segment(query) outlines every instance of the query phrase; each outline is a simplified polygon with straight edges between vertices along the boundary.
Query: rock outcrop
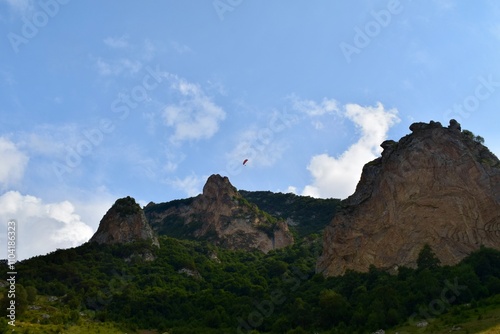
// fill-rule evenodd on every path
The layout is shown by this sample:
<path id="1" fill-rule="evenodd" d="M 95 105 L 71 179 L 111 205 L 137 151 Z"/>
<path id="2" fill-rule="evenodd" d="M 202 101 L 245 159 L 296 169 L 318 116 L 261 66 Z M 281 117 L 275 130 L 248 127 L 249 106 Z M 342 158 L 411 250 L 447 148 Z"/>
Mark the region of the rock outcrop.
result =
<path id="1" fill-rule="evenodd" d="M 158 204 L 150 203 L 145 208 L 146 215 L 153 228 L 160 234 L 208 240 L 218 245 L 231 249 L 240 249 L 251 250 L 255 249 L 266 252 L 293 244 L 293 238 L 286 223 L 279 221 L 262 211 L 255 205 L 250 203 L 241 196 L 234 186 L 230 183 L 228 178 L 217 175 L 210 175 L 203 189 L 203 193 L 194 198 Z"/>
<path id="2" fill-rule="evenodd" d="M 367 271 L 370 265 L 388 269 L 400 266 L 415 267 L 418 254 L 425 244 L 429 244 L 443 265 L 455 264 L 482 245 L 500 250 L 500 161 L 482 143 L 482 137 L 476 137 L 467 130 L 462 131 L 460 124 L 452 120 L 449 127 L 444 127 L 438 122 L 415 123 L 410 126 L 412 133 L 402 138 L 399 142 L 389 141 L 382 142 L 382 156 L 364 166 L 361 178 L 353 195 L 343 201 L 343 208 L 333 219 L 330 225 L 324 231 L 323 252 L 317 263 L 317 271 L 327 276 L 342 275 L 346 270 Z"/>
<path id="3" fill-rule="evenodd" d="M 103 244 L 128 243 L 143 240 L 150 240 L 153 245 L 159 246 L 158 240 L 153 230 L 147 221 L 143 211 L 133 198 L 128 197 L 117 200 L 111 208 L 107 212 L 102 219 L 96 232 L 88 242 L 95 242 Z"/>

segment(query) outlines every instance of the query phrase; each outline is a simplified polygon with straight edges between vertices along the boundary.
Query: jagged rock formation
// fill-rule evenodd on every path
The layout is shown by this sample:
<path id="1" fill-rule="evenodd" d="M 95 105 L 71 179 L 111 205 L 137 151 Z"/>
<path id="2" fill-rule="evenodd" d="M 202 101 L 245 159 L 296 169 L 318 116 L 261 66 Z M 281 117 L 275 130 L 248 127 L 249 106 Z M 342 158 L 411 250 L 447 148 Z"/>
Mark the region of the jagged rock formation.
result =
<path id="1" fill-rule="evenodd" d="M 453 120 L 447 128 L 436 122 L 426 123 L 415 123 L 410 126 L 412 133 L 402 138 L 399 142 L 386 141 L 381 145 L 384 149 L 381 157 L 365 165 L 355 193 L 343 202 L 344 207 L 325 230 L 323 252 L 317 263 L 317 271 L 327 276 L 341 275 L 348 269 L 366 272 L 371 264 L 379 268 L 393 268 L 401 265 L 414 267 L 420 250 L 427 242 L 444 265 L 455 264 L 482 245 L 500 250 L 500 161 L 481 142 L 481 138 L 473 136 L 471 132 L 461 129 L 460 124 Z"/>
<path id="2" fill-rule="evenodd" d="M 100 244 L 107 243 L 105 244 L 126 243 L 143 240 L 150 240 L 153 245 L 159 246 L 158 240 L 153 230 L 147 221 L 143 211 L 133 198 L 127 197 L 118 200 L 114 204 L 107 212 L 102 219 L 96 232 L 88 242 L 96 242 Z"/>
<path id="3" fill-rule="evenodd" d="M 256 249 L 266 252 L 293 244 L 293 238 L 285 221 L 279 221 L 262 211 L 256 206 L 245 200 L 231 184 L 228 178 L 217 175 L 212 175 L 208 179 L 203 189 L 203 193 L 194 198 L 157 204 L 150 203 L 144 209 L 149 222 L 158 233 L 179 237 L 203 238 L 230 249 L 244 249 L 249 250 Z"/>

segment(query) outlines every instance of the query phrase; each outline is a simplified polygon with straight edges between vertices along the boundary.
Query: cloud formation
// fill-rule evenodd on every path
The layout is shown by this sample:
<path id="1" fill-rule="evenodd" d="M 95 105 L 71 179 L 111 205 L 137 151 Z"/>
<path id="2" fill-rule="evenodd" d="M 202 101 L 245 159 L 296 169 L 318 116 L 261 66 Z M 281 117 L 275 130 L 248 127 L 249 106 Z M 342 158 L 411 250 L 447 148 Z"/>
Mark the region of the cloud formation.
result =
<path id="1" fill-rule="evenodd" d="M 344 199 L 353 193 L 361 175 L 362 167 L 368 162 L 376 158 L 381 152 L 380 144 L 386 139 L 389 128 L 399 122 L 398 111 L 395 109 L 386 110 L 380 102 L 375 107 L 367 106 L 361 106 L 357 104 L 347 104 L 343 111 L 343 116 L 353 122 L 360 132 L 360 138 L 343 153 L 338 157 L 332 157 L 326 154 L 317 155 L 312 157 L 307 168 L 310 172 L 313 178 L 312 184 L 306 186 L 303 191 L 303 195 L 326 198 L 331 197 Z"/>
<path id="2" fill-rule="evenodd" d="M 140 61 L 124 58 L 112 61 L 106 61 L 99 57 L 96 61 L 96 65 L 98 72 L 101 76 L 117 76 L 123 74 L 123 73 L 131 75 L 135 75 L 142 69 L 143 65 Z"/>
<path id="3" fill-rule="evenodd" d="M 182 179 L 178 178 L 170 180 L 167 180 L 167 183 L 175 188 L 185 192 L 187 196 L 192 197 L 196 196 L 201 193 L 201 190 L 203 186 L 203 178 L 195 175 L 189 175 Z"/>
<path id="4" fill-rule="evenodd" d="M 310 116 L 321 116 L 325 115 L 339 112 L 338 104 L 336 100 L 324 98 L 320 103 L 315 102 L 317 101 L 299 99 L 296 95 L 292 95 L 290 98 L 292 105 L 293 109 L 298 110 L 296 111 L 302 112 Z"/>
<path id="5" fill-rule="evenodd" d="M 66 201 L 45 204 L 40 198 L 29 195 L 23 195 L 17 191 L 10 191 L 0 196 L 0 222 L 6 232 L 8 220 L 17 220 L 17 249 L 18 259 L 25 259 L 36 255 L 45 254 L 60 248 L 65 248 L 77 246 L 87 241 L 93 235 L 93 229 L 81 220 L 80 216 L 76 214 L 74 205 L 70 202 Z M 0 235 L 1 244 L 6 244 L 6 233 Z M 0 258 L 6 258 L 6 250 L 3 250 L 4 254 L 0 254 Z"/>
<path id="6" fill-rule="evenodd" d="M 25 169 L 29 159 L 24 153 L 20 151 L 14 143 L 8 139 L 0 136 L 0 157 L 2 157 L 2 162 L 0 165 L 0 189 L 5 189 L 10 186 L 19 182 L 22 178 L 24 174 Z"/>
<path id="7" fill-rule="evenodd" d="M 122 36 L 118 38 L 108 37 L 107 38 L 103 40 L 104 44 L 113 49 L 127 48 L 129 46 L 128 37 L 127 35 L 122 35 Z"/>
<path id="8" fill-rule="evenodd" d="M 325 124 L 321 121 L 322 117 L 327 116 L 333 114 L 339 114 L 340 112 L 337 101 L 333 99 L 323 98 L 323 100 L 319 103 L 313 100 L 308 100 L 300 99 L 297 95 L 292 95 L 288 98 L 291 101 L 292 109 L 310 118 L 311 123 L 313 127 L 317 130 L 323 129 Z"/>
<path id="9" fill-rule="evenodd" d="M 14 10 L 18 11 L 23 12 L 33 7 L 33 1 L 31 0 L 1 0 L 1 1 L 6 3 L 11 6 Z"/>
<path id="10" fill-rule="evenodd" d="M 172 142 L 177 142 L 210 138 L 218 131 L 220 122 L 225 119 L 226 114 L 223 109 L 215 104 L 209 96 L 207 96 L 200 86 L 196 84 L 190 83 L 172 74 L 174 81 L 171 88 L 180 95 L 180 100 L 175 104 L 171 104 L 165 107 L 163 114 L 164 121 L 167 126 L 173 128 L 174 132 L 170 138 Z"/>

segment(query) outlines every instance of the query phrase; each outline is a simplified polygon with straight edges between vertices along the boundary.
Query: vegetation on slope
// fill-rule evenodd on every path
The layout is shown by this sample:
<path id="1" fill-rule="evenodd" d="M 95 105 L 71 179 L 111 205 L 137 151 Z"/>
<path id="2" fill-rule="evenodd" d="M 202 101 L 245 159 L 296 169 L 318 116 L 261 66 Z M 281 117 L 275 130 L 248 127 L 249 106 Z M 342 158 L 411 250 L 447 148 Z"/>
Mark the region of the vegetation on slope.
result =
<path id="1" fill-rule="evenodd" d="M 89 321 L 117 323 L 131 331 L 143 328 L 172 333 L 234 333 L 238 328 L 244 333 L 363 333 L 407 323 L 413 328 L 420 321 L 455 312 L 455 308 L 466 305 L 486 307 L 499 299 L 487 299 L 500 293 L 500 252 L 483 248 L 454 267 L 437 267 L 432 254 L 422 251 L 418 269 L 401 268 L 396 276 L 372 267 L 368 273 L 348 272 L 345 276 L 326 279 L 313 271 L 320 249 L 321 239 L 312 237 L 304 239 L 293 246 L 265 254 L 258 252 L 232 251 L 218 248 L 206 242 L 181 240 L 163 236 L 160 240 L 161 248 L 157 249 L 143 243 L 124 245 L 107 245 L 87 244 L 70 250 L 59 250 L 48 255 L 36 257 L 17 264 L 19 280 L 18 285 L 39 295 L 31 305 L 39 305 L 41 296 L 57 296 L 57 315 L 46 319 L 30 310 L 18 316 L 20 321 L 58 326 L 89 325 Z M 133 254 L 142 254 L 147 250 L 156 256 L 156 260 L 147 262 Z"/>
<path id="2" fill-rule="evenodd" d="M 249 191 L 239 190 L 239 193 L 250 202 L 256 204 L 258 208 L 270 214 L 275 217 L 286 220 L 297 232 L 300 238 L 312 234 L 321 232 L 332 220 L 341 201 L 338 199 L 320 199 L 307 196 L 300 196 L 290 193 L 275 193 L 268 191 Z"/>
<path id="3" fill-rule="evenodd" d="M 189 206 L 195 198 L 191 196 L 191 198 L 175 200 L 168 202 L 158 204 L 151 202 L 143 209 L 146 217 L 149 221 L 153 229 L 156 233 L 182 239 L 194 239 L 193 234 L 201 225 L 201 223 L 195 222 L 187 225 L 184 218 L 178 215 L 167 215 L 164 219 L 159 222 L 155 222 L 155 220 L 151 218 L 155 215 L 163 213 L 173 209 L 177 209 Z"/>

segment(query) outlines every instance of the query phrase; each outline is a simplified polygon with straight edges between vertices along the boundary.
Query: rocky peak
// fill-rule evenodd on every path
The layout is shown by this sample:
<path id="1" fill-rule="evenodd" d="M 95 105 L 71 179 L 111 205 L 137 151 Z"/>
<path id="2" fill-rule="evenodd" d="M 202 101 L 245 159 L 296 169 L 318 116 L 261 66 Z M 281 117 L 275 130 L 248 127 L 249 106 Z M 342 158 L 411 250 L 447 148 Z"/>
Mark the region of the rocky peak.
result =
<path id="1" fill-rule="evenodd" d="M 203 211 L 210 211 L 215 214 L 229 214 L 230 209 L 237 203 L 238 199 L 242 198 L 235 187 L 229 181 L 228 177 L 223 177 L 217 174 L 209 176 L 205 185 L 204 185 L 202 194 L 196 198 L 193 204 L 195 208 L 197 208 Z"/>
<path id="2" fill-rule="evenodd" d="M 365 165 L 355 193 L 343 201 L 343 208 L 325 230 L 323 252 L 317 263 L 317 271 L 329 276 L 342 274 L 348 269 L 366 272 L 371 264 L 383 269 L 398 266 L 415 266 L 418 255 L 424 244 L 429 244 L 443 265 L 455 264 L 482 245 L 500 249 L 500 161 L 470 131 L 462 130 L 459 123 L 453 120 L 448 127 L 443 127 L 439 122 L 415 123 L 410 126 L 412 133 L 402 138 L 397 142 L 389 140 L 382 143 L 383 151 L 381 156 Z"/>
<path id="3" fill-rule="evenodd" d="M 239 195 L 236 188 L 232 185 L 227 177 L 223 177 L 218 174 L 213 174 L 208 178 L 206 183 L 203 188 L 203 196 L 208 199 L 216 200 L 220 200 L 221 196 L 228 198 L 235 197 Z"/>
<path id="4" fill-rule="evenodd" d="M 153 228 L 161 233 L 172 234 L 181 232 L 183 237 L 203 238 L 213 242 L 218 245 L 232 249 L 245 249 L 249 250 L 256 249 L 266 252 L 293 244 L 293 238 L 286 223 L 281 222 L 262 211 L 255 205 L 244 199 L 234 186 L 230 182 L 228 178 L 216 174 L 209 177 L 203 189 L 203 193 L 183 203 L 173 203 L 151 204 L 146 207 L 146 214 Z"/>
<path id="5" fill-rule="evenodd" d="M 102 219 L 96 232 L 89 241 L 104 244 L 127 243 L 142 240 L 150 240 L 155 245 L 159 247 L 159 243 L 151 227 L 147 221 L 143 211 L 133 198 L 128 197 L 117 200 L 114 204 L 107 212 Z"/>

